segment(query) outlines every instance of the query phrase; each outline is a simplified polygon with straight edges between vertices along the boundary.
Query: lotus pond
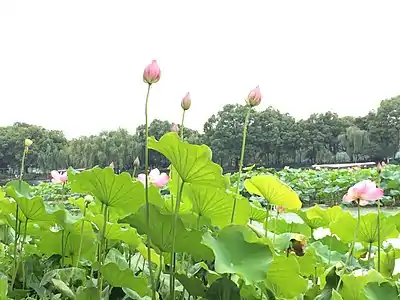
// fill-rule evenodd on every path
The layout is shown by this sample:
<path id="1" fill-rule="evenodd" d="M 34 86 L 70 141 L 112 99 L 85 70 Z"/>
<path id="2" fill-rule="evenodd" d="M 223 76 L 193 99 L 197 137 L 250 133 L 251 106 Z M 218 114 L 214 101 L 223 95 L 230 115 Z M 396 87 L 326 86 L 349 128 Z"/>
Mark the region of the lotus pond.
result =
<path id="1" fill-rule="evenodd" d="M 250 92 L 246 100 L 248 112 L 244 121 L 242 148 L 238 174 L 224 175 L 221 167 L 213 162 L 210 148 L 205 145 L 191 145 L 184 140 L 184 117 L 192 102 L 188 93 L 182 101 L 182 124 L 157 140 L 148 136 L 148 105 L 151 88 L 160 80 L 160 69 L 154 60 L 144 71 L 143 78 L 147 86 L 145 106 L 144 174 L 115 173 L 112 167 L 97 167 L 79 172 L 70 167 L 67 174 L 53 176 L 57 183 L 33 187 L 23 180 L 24 161 L 34 140 L 25 140 L 19 180 L 8 182 L 0 191 L 0 299 L 74 299 L 78 300 L 159 299 L 259 300 L 263 299 L 318 300 L 399 299 L 400 275 L 396 267 L 400 252 L 397 241 L 400 229 L 400 213 L 387 213 L 382 207 L 396 205 L 399 189 L 399 170 L 394 166 L 365 170 L 313 171 L 287 170 L 269 173 L 266 169 L 243 168 L 247 127 L 250 114 L 261 101 L 259 86 Z M 159 174 L 156 169 L 149 172 L 149 149 L 162 154 L 170 163 L 169 174 Z M 326 209 L 313 203 L 336 204 Z M 347 207 L 357 211 L 348 212 Z"/>

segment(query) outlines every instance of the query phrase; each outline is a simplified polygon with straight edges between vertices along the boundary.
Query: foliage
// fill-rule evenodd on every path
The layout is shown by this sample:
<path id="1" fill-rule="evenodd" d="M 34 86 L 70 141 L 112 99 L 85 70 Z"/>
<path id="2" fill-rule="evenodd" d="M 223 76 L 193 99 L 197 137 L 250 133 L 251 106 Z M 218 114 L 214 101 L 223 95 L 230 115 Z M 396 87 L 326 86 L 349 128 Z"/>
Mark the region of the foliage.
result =
<path id="1" fill-rule="evenodd" d="M 231 191 L 237 182 L 237 174 L 232 174 L 228 186 L 222 178 L 221 169 L 212 162 L 207 146 L 194 146 L 180 141 L 174 133 L 168 133 L 159 142 L 151 138 L 150 146 L 165 154 L 173 163 L 172 172 L 187 184 L 183 189 L 182 205 L 178 217 L 175 249 L 177 257 L 175 295 L 181 299 L 296 299 L 299 297 L 322 299 L 328 295 L 334 299 L 379 299 L 381 295 L 397 297 L 399 291 L 396 284 L 398 277 L 394 272 L 394 261 L 397 252 L 392 248 L 382 248 L 382 274 L 376 271 L 371 245 L 376 249 L 376 212 L 362 216 L 362 225 L 356 240 L 359 245 L 349 266 L 349 273 L 344 273 L 344 264 L 356 219 L 337 205 L 327 210 L 316 206 L 303 211 L 295 192 L 305 201 L 305 196 L 318 195 L 321 199 L 330 193 L 324 189 L 337 185 L 339 189 L 333 191 L 339 196 L 355 181 L 365 178 L 377 178 L 378 174 L 372 169 L 354 171 L 344 170 L 325 171 L 297 170 L 288 169 L 271 174 L 262 169 L 247 168 L 242 179 L 240 200 L 247 202 L 248 210 L 238 210 L 234 224 L 230 224 L 229 219 L 233 201 Z M 158 299 L 168 299 L 170 271 L 169 258 L 172 242 L 172 213 L 168 208 L 170 197 L 175 194 L 176 182 L 172 179 L 164 191 L 150 186 L 150 228 L 145 224 L 144 185 L 126 173 L 114 175 L 110 167 L 102 168 L 98 167 L 78 173 L 70 168 L 68 184 L 43 184 L 31 188 L 26 182 L 12 181 L 0 193 L 0 220 L 4 235 L 0 235 L 0 249 L 1 269 L 0 294 L 5 299 L 118 299 L 150 299 L 151 291 L 149 268 L 155 271 Z M 397 195 L 400 169 L 395 166 L 388 166 L 383 169 L 381 183 L 388 195 Z M 381 215 L 381 239 L 386 240 L 399 235 L 400 213 L 392 216 Z M 15 224 L 16 216 L 27 227 L 18 233 L 24 236 L 23 242 L 19 239 L 17 245 L 21 250 L 14 288 L 12 286 Z M 152 236 L 151 265 L 146 264 L 147 252 L 144 242 L 146 234 Z M 312 232 L 320 228 L 327 228 L 336 235 L 316 239 Z M 277 214 L 270 204 L 282 205 L 291 212 Z M 193 153 L 188 160 L 178 160 L 172 153 Z M 66 210 L 62 204 L 51 198 L 68 201 L 75 210 Z M 343 276 L 343 286 L 336 290 L 337 279 Z M 108 207 L 107 224 L 103 219 L 104 207 Z M 20 213 L 16 215 L 14 200 L 20 206 Z M 293 214 L 297 215 L 297 222 L 293 218 Z"/>
<path id="2" fill-rule="evenodd" d="M 305 205 L 322 204 L 331 205 L 340 203 L 344 195 L 350 187 L 361 180 L 370 179 L 378 183 L 378 173 L 376 168 L 370 168 L 362 169 L 358 168 L 352 169 L 323 169 L 319 170 L 303 169 L 294 169 L 288 168 L 278 171 L 263 168 L 255 169 L 253 168 L 244 173 L 241 179 L 242 184 L 240 185 L 244 195 L 249 195 L 245 189 L 245 181 L 251 178 L 257 178 L 256 176 L 273 174 L 292 189 L 293 189 Z M 385 196 L 382 200 L 385 205 L 389 206 L 398 205 L 400 198 L 400 166 L 396 165 L 386 165 L 379 179 L 380 185 L 385 190 Z M 237 173 L 229 175 L 232 184 L 236 183 L 238 178 Z"/>

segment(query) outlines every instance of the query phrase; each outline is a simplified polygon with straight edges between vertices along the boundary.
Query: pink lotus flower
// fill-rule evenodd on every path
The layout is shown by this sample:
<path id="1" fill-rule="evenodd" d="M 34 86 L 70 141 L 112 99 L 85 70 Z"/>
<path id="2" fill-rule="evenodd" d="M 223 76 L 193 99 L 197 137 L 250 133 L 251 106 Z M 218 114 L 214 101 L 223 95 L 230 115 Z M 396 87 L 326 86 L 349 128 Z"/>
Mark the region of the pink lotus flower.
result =
<path id="1" fill-rule="evenodd" d="M 178 124 L 174 123 L 173 124 L 171 128 L 171 132 L 174 132 L 179 133 L 180 129 Z"/>
<path id="2" fill-rule="evenodd" d="M 364 180 L 354 185 L 354 186 L 349 189 L 347 193 L 343 198 L 343 203 L 350 203 L 355 200 L 360 206 L 364 206 L 369 204 L 380 199 L 384 195 L 384 191 L 376 186 L 376 184 L 370 180 Z"/>
<path id="3" fill-rule="evenodd" d="M 143 81 L 149 84 L 157 83 L 159 81 L 161 72 L 156 60 L 153 60 L 151 64 L 148 65 L 145 69 L 143 75 Z"/>
<path id="4" fill-rule="evenodd" d="M 170 178 L 169 177 L 166 173 L 160 173 L 160 171 L 156 168 L 155 167 L 149 174 L 149 182 L 159 188 L 163 187 L 166 183 L 167 184 Z M 138 175 L 138 180 L 142 182 L 145 186 L 146 175 L 143 173 L 142 173 Z"/>
<path id="5" fill-rule="evenodd" d="M 257 86 L 257 87 L 250 91 L 250 92 L 247 98 L 247 104 L 251 106 L 252 107 L 254 107 L 260 104 L 262 97 L 259 86 Z"/>
<path id="6" fill-rule="evenodd" d="M 67 182 L 68 178 L 67 172 L 61 173 L 55 170 L 53 170 L 52 172 L 51 170 L 52 182 L 55 183 L 61 183 L 63 184 Z"/>
<path id="7" fill-rule="evenodd" d="M 181 102 L 181 106 L 183 110 L 188 110 L 190 108 L 191 104 L 191 100 L 190 93 L 187 93 L 184 98 L 183 98 Z"/>

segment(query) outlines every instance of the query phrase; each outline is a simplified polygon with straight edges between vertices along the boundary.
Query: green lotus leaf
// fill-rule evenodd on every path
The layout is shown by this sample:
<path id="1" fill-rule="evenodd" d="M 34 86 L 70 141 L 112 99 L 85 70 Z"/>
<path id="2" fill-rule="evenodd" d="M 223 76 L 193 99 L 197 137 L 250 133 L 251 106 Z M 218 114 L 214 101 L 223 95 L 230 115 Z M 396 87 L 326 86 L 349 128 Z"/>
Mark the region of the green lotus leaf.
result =
<path id="1" fill-rule="evenodd" d="M 361 216 L 360 224 L 357 236 L 357 241 L 368 243 L 377 244 L 378 238 L 378 232 L 377 230 L 378 226 L 377 213 L 370 213 L 365 215 Z M 399 234 L 397 230 L 395 225 L 390 222 L 382 213 L 380 219 L 380 230 L 381 242 L 389 238 L 393 238 L 398 237 Z"/>
<path id="2" fill-rule="evenodd" d="M 334 222 L 329 225 L 330 230 L 332 234 L 336 234 L 340 239 L 342 241 L 345 243 L 349 243 L 353 241 L 354 239 L 354 232 L 356 228 L 356 218 L 355 218 L 348 212 L 344 212 L 341 217 L 340 217 Z"/>
<path id="3" fill-rule="evenodd" d="M 273 254 L 271 250 L 252 230 L 247 227 L 239 225 L 230 225 L 219 231 L 217 236 L 213 237 L 208 231 L 203 235 L 203 243 L 213 250 L 215 257 L 215 270 L 219 273 L 237 274 L 245 280 L 246 284 L 250 284 L 264 280 L 269 267 L 273 260 Z"/>
<path id="4" fill-rule="evenodd" d="M 105 205 L 117 208 L 126 215 L 130 213 L 135 213 L 145 202 L 145 192 L 144 185 L 138 181 L 133 182 L 129 173 L 124 172 L 118 175 L 114 174 L 112 168 L 108 167 L 103 169 L 97 167 L 78 173 L 69 178 L 71 184 L 71 188 L 73 192 L 89 194 L 93 196 L 99 201 Z M 149 186 L 149 201 L 160 206 L 164 204 L 157 190 L 154 186 Z"/>
<path id="5" fill-rule="evenodd" d="M 257 175 L 245 181 L 245 187 L 248 192 L 260 196 L 264 197 L 267 201 L 278 206 L 282 206 L 288 209 L 301 209 L 302 204 L 297 194 L 288 186 L 275 177 L 271 175 Z"/>
<path id="6" fill-rule="evenodd" d="M 388 282 L 384 282 L 380 283 L 376 282 L 368 282 L 364 287 L 364 293 L 365 299 L 370 300 L 396 300 L 400 298 L 400 294 L 397 288 Z"/>
<path id="7" fill-rule="evenodd" d="M 382 275 L 389 278 L 392 277 L 393 272 L 395 268 L 396 255 L 396 251 L 393 248 L 386 252 L 381 251 L 380 256 L 380 271 Z M 374 261 L 375 269 L 378 269 L 378 255 L 374 256 Z"/>
<path id="8" fill-rule="evenodd" d="M 80 286 L 77 291 L 75 300 L 100 300 L 98 289 L 95 287 L 86 287 Z"/>
<path id="9" fill-rule="evenodd" d="M 229 279 L 224 277 L 224 278 L 217 279 L 210 287 L 208 291 L 207 292 L 206 299 L 211 300 L 240 300 L 241 298 L 239 289 L 235 283 Z"/>
<path id="10" fill-rule="evenodd" d="M 266 209 L 264 209 L 258 201 L 255 201 L 250 203 L 250 219 L 253 220 L 261 222 L 265 220 L 267 216 L 267 212 Z"/>
<path id="11" fill-rule="evenodd" d="M 54 254 L 62 255 L 62 243 L 66 244 L 65 251 L 65 263 L 71 263 L 73 266 L 78 256 L 80 243 L 80 234 L 66 233 L 61 232 L 63 231 L 53 232 L 49 231 L 45 231 L 40 237 L 40 241 L 38 246 L 40 251 L 44 254 L 50 256 Z M 96 242 L 93 231 L 89 233 L 85 232 L 84 235 L 80 258 L 84 258 L 90 261 L 94 261 L 95 254 L 96 248 Z"/>
<path id="12" fill-rule="evenodd" d="M 129 245 L 131 249 L 135 249 L 142 241 L 136 230 L 127 224 L 107 222 L 104 237 L 110 240 L 120 240 L 124 242 Z M 97 216 L 89 218 L 94 224 L 96 224 L 97 228 L 102 232 L 104 224 L 104 215 L 97 215 Z"/>
<path id="13" fill-rule="evenodd" d="M 163 252 L 171 252 L 172 246 L 172 225 L 173 221 L 171 215 L 166 215 L 161 213 L 160 208 L 154 205 L 150 205 L 149 214 L 150 212 L 150 220 L 157 220 L 150 223 L 150 228 L 147 228 L 146 221 L 146 210 L 144 205 L 136 214 L 123 218 L 120 222 L 129 224 L 137 229 L 140 234 L 148 234 L 151 238 L 152 242 Z M 175 250 L 177 253 L 184 252 L 190 253 L 196 259 L 200 259 L 200 258 L 208 260 L 213 258 L 212 252 L 205 246 L 201 244 L 202 232 L 194 230 L 187 230 L 179 217 L 176 228 L 176 237 Z"/>
<path id="14" fill-rule="evenodd" d="M 343 299 L 356 300 L 362 299 L 366 299 L 364 293 L 364 288 L 368 283 L 372 282 L 381 283 L 385 281 L 382 275 L 375 270 L 369 270 L 367 274 L 359 276 L 356 276 L 352 274 L 347 274 L 342 276 L 343 282 L 343 288 L 341 292 Z"/>
<path id="15" fill-rule="evenodd" d="M 120 269 L 116 263 L 110 262 L 101 267 L 101 272 L 105 279 L 111 286 L 116 287 L 124 287 L 133 290 L 141 296 L 146 296 L 148 288 L 147 278 L 142 276 L 135 276 L 133 270 L 128 268 L 124 269 Z"/>
<path id="16" fill-rule="evenodd" d="M 225 192 L 225 190 L 210 187 L 195 185 L 187 185 L 184 189 L 185 196 L 191 201 L 193 207 L 193 211 L 198 215 L 208 218 L 214 226 L 224 227 L 230 224 L 234 201 L 233 196 Z M 238 196 L 237 201 L 234 219 L 234 223 L 239 224 L 247 224 L 250 216 L 250 204 L 246 198 Z"/>
<path id="17" fill-rule="evenodd" d="M 199 278 L 195 277 L 188 277 L 187 275 L 183 274 L 178 274 L 177 273 L 176 278 L 184 287 L 192 297 L 205 297 L 207 289 Z"/>
<path id="18" fill-rule="evenodd" d="M 342 296 L 335 290 L 332 290 L 332 298 L 330 299 L 335 300 L 343 300 Z"/>
<path id="19" fill-rule="evenodd" d="M 8 299 L 7 295 L 8 293 L 8 280 L 7 276 L 2 273 L 0 273 L 0 299 Z"/>
<path id="20" fill-rule="evenodd" d="M 319 260 L 323 263 L 328 265 L 329 266 L 335 265 L 338 263 L 343 261 L 343 256 L 342 254 L 332 250 L 330 250 L 328 246 L 323 244 L 319 241 L 317 241 L 313 243 L 308 246 L 313 249 L 314 249 L 316 255 Z"/>
<path id="21" fill-rule="evenodd" d="M 308 281 L 300 275 L 300 267 L 296 258 L 293 256 L 285 257 L 287 256 L 275 256 L 274 261 L 269 268 L 267 275 L 267 285 L 276 295 L 281 297 L 287 299 L 293 298 L 307 291 Z"/>
<path id="22" fill-rule="evenodd" d="M 192 145 L 181 140 L 175 132 L 171 132 L 162 136 L 159 141 L 156 141 L 154 137 L 149 137 L 148 143 L 149 149 L 157 151 L 165 156 L 171 163 L 181 178 L 184 182 L 199 185 L 204 185 L 217 188 L 225 189 L 225 183 L 224 178 L 222 175 L 222 168 L 211 160 L 211 156 L 212 156 L 210 148 L 205 145 Z"/>

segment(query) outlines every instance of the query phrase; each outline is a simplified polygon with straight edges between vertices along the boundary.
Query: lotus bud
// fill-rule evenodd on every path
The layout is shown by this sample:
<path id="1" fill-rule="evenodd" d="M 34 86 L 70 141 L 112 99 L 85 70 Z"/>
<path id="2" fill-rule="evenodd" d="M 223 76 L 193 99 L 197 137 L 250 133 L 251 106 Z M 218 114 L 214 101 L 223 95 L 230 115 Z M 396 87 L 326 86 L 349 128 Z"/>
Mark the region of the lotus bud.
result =
<path id="1" fill-rule="evenodd" d="M 181 106 L 183 110 L 188 110 L 190 108 L 191 104 L 191 100 L 190 93 L 187 93 L 184 98 L 183 98 L 181 102 Z"/>
<path id="2" fill-rule="evenodd" d="M 381 173 L 383 169 L 383 166 L 380 161 L 377 165 L 377 170 L 379 174 Z"/>
<path id="3" fill-rule="evenodd" d="M 140 161 L 138 157 L 136 157 L 133 163 L 133 165 L 136 169 L 137 168 L 140 166 Z"/>
<path id="4" fill-rule="evenodd" d="M 111 167 L 113 170 L 115 167 L 114 162 L 110 162 L 112 163 L 108 166 Z"/>
<path id="5" fill-rule="evenodd" d="M 143 75 L 143 81 L 149 84 L 157 83 L 159 81 L 160 77 L 160 69 L 156 61 L 157 60 L 153 60 L 151 64 L 148 65 L 145 69 Z"/>
<path id="6" fill-rule="evenodd" d="M 250 92 L 247 98 L 246 102 L 249 106 L 254 107 L 259 105 L 261 101 L 262 97 L 259 86 L 257 86 L 257 87 L 250 91 Z"/>
<path id="7" fill-rule="evenodd" d="M 174 132 L 179 133 L 179 129 L 180 131 L 179 126 L 180 125 L 173 123 L 172 127 L 171 128 L 171 132 Z"/>
<path id="8" fill-rule="evenodd" d="M 87 195 L 84 197 L 84 201 L 88 204 L 94 201 L 94 200 L 93 196 L 89 195 Z"/>
<path id="9" fill-rule="evenodd" d="M 30 147 L 33 143 L 33 141 L 29 139 L 25 139 L 24 144 L 25 142 L 25 147 Z"/>

